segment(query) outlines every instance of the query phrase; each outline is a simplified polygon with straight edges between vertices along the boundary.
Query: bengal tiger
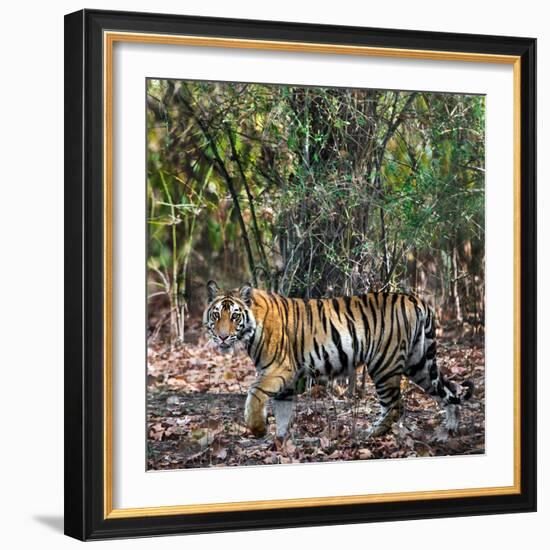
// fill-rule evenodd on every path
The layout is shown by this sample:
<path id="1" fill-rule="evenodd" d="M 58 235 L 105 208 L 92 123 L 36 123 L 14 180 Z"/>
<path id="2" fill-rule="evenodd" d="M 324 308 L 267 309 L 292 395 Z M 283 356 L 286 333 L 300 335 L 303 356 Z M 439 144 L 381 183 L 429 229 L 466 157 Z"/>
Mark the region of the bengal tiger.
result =
<path id="1" fill-rule="evenodd" d="M 381 405 L 381 412 L 368 435 L 372 437 L 384 435 L 402 415 L 404 410 L 400 388 L 401 378 L 405 375 L 440 403 L 446 411 L 446 431 L 455 431 L 458 426 L 457 406 L 472 396 L 473 384 L 467 380 L 462 386 L 446 380 L 436 363 L 435 319 L 431 308 L 420 298 L 406 294 L 385 292 L 327 299 L 298 299 L 286 297 L 246 285 L 236 290 L 223 292 L 213 280 L 207 283 L 208 304 L 204 312 L 203 323 L 214 345 L 223 353 L 240 344 L 244 346 L 256 367 L 258 376 L 248 391 L 245 407 L 245 423 L 254 436 L 261 437 L 267 433 L 267 403 L 271 399 L 276 425 L 276 437 L 283 439 L 287 436 L 295 398 L 295 384 L 302 375 L 319 375 L 327 378 L 346 376 L 355 381 L 355 369 L 364 364 L 374 384 Z"/>

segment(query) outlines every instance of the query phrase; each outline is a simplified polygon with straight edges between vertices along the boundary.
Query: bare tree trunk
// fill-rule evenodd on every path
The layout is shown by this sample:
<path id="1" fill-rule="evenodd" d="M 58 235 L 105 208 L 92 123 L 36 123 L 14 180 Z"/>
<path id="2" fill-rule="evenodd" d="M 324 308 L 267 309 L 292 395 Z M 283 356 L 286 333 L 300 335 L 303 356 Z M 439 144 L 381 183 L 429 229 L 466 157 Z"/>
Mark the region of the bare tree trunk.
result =
<path id="1" fill-rule="evenodd" d="M 416 293 L 418 290 L 418 265 L 417 252 L 417 248 L 416 245 L 413 249 L 413 258 L 412 262 L 413 270 L 414 292 Z"/>
<path id="2" fill-rule="evenodd" d="M 385 224 L 384 211 L 381 206 L 379 210 L 380 212 L 381 236 L 383 251 L 383 269 L 381 275 L 381 280 L 386 281 L 390 273 L 390 269 L 389 254 L 387 240 L 386 228 Z"/>
<path id="3" fill-rule="evenodd" d="M 457 247 L 455 246 L 452 253 L 452 274 L 453 272 L 452 290 L 454 301 L 455 308 L 456 320 L 459 324 L 463 324 L 463 315 L 461 306 L 461 302 L 458 289 L 458 254 Z"/>
<path id="4" fill-rule="evenodd" d="M 401 111 L 397 115 L 397 107 L 400 93 L 396 92 L 394 98 L 389 118 L 388 127 L 376 154 L 374 166 L 375 172 L 374 182 L 380 198 L 382 198 L 382 193 L 381 170 L 386 148 L 389 141 L 395 133 L 403 120 L 405 112 L 408 110 L 417 95 L 416 92 L 411 93 L 407 99 Z M 384 216 L 384 212 L 382 206 L 380 206 L 381 237 L 383 250 L 383 267 L 381 275 L 382 281 L 388 281 L 391 272 L 389 254 L 387 240 L 387 231 Z"/>
<path id="5" fill-rule="evenodd" d="M 233 158 L 237 164 L 241 178 L 248 200 L 252 223 L 252 227 L 257 249 L 266 275 L 269 279 L 269 268 L 266 254 L 264 249 L 255 211 L 254 200 L 239 156 L 235 145 L 233 133 L 232 132 L 228 125 L 226 125 L 226 130 L 231 148 Z M 270 282 L 269 280 L 267 282 L 269 287 Z"/>
<path id="6" fill-rule="evenodd" d="M 190 115 L 195 119 L 202 133 L 209 144 L 218 168 L 226 183 L 229 191 L 232 198 L 242 235 L 251 274 L 254 286 L 257 286 L 257 279 L 254 259 L 245 223 L 242 214 L 238 197 L 233 180 L 227 170 L 219 152 L 215 140 L 204 123 L 201 118 L 197 116 L 191 104 L 180 93 L 179 98 L 188 110 Z"/>

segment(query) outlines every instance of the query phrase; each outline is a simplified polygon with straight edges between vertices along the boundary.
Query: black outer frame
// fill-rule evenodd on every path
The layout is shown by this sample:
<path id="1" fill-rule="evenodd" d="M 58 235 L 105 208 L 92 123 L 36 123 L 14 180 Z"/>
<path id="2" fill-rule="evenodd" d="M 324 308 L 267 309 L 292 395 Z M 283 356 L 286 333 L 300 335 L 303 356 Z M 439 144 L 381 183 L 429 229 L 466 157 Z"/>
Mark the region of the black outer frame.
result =
<path id="1" fill-rule="evenodd" d="M 243 20 L 126 12 L 83 10 L 65 16 L 65 513 L 65 534 L 81 540 L 321 525 L 536 511 L 536 89 L 536 39 L 521 38 Z M 305 42 L 521 56 L 521 435 L 521 493 L 516 495 L 456 498 L 402 502 L 360 504 L 151 517 L 104 519 L 103 506 L 103 161 L 103 30 Z"/>

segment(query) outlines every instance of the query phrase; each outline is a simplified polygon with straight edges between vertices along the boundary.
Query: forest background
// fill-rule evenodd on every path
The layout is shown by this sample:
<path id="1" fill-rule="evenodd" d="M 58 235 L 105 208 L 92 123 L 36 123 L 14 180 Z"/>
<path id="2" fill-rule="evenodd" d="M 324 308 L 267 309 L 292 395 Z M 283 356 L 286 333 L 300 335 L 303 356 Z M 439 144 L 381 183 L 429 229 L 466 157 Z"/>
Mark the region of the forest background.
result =
<path id="1" fill-rule="evenodd" d="M 449 363 L 450 375 L 483 377 L 484 275 L 484 177 L 485 109 L 484 96 L 385 90 L 328 88 L 151 79 L 147 81 L 147 168 L 149 395 L 150 466 L 155 468 L 194 465 L 227 461 L 227 445 L 218 445 L 230 416 L 237 429 L 233 435 L 242 436 L 237 419 L 241 401 L 229 399 L 224 408 L 235 413 L 217 422 L 210 393 L 243 395 L 255 372 L 245 357 L 221 358 L 205 345 L 200 320 L 206 303 L 206 280 L 215 279 L 222 288 L 235 288 L 246 282 L 293 297 L 317 298 L 386 290 L 413 292 L 425 298 L 437 312 L 440 338 Z M 455 452 L 481 452 L 483 417 L 477 417 L 477 437 Z M 198 406 L 208 408 L 211 426 L 193 420 Z M 255 448 L 234 463 L 248 463 Z M 169 419 L 192 418 L 184 426 Z M 360 392 L 368 394 L 364 375 Z M 429 454 L 440 454 L 425 441 Z M 196 394 L 193 402 L 181 395 Z M 419 450 L 406 448 L 406 457 Z"/>

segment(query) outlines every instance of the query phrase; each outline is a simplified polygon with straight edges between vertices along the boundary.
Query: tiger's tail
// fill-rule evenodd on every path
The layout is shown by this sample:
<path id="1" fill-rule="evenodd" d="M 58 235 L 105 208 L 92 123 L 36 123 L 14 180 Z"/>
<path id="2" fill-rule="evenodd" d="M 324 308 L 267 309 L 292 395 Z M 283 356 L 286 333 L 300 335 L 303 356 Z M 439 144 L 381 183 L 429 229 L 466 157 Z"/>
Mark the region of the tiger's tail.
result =
<path id="1" fill-rule="evenodd" d="M 422 387 L 425 391 L 439 400 L 444 407 L 451 405 L 458 405 L 468 400 L 473 396 L 475 389 L 473 382 L 469 380 L 464 381 L 460 384 L 447 380 L 437 363 L 436 349 L 437 345 L 435 333 L 435 317 L 433 312 L 429 307 L 424 311 L 419 313 L 422 318 L 422 326 L 416 339 L 407 368 L 407 375 L 418 385 Z"/>

